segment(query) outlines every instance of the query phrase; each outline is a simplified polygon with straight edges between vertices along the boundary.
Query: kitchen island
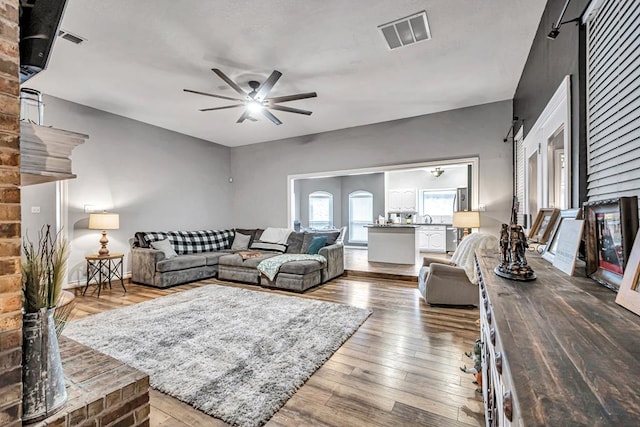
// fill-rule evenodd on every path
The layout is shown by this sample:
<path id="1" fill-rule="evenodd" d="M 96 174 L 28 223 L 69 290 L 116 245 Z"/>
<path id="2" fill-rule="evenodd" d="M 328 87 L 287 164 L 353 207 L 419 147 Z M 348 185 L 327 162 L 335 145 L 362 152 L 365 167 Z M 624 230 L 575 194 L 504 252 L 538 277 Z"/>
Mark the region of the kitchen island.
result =
<path id="1" fill-rule="evenodd" d="M 401 224 L 391 224 L 387 225 L 372 225 L 366 226 L 368 229 L 368 261 L 401 264 L 415 264 L 419 256 L 419 249 L 417 235 L 417 226 L 409 224 L 405 225 Z"/>

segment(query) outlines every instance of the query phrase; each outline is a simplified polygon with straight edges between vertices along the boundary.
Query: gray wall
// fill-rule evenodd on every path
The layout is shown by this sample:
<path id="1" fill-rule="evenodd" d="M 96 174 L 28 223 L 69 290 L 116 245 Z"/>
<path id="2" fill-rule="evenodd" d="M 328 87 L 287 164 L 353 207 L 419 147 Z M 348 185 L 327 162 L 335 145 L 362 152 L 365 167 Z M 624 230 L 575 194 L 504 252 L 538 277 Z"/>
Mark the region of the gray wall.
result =
<path id="1" fill-rule="evenodd" d="M 309 207 L 308 198 L 310 194 L 316 191 L 323 191 L 333 195 L 333 211 L 334 227 L 338 228 L 342 226 L 341 216 L 342 208 L 342 200 L 341 177 L 328 177 L 330 178 L 306 179 L 298 180 L 300 188 L 300 197 L 298 201 L 300 216 L 296 219 L 299 219 L 303 227 L 309 227 Z"/>
<path id="2" fill-rule="evenodd" d="M 339 228 L 343 226 L 348 226 L 349 218 L 349 196 L 352 192 L 361 190 L 370 192 L 373 196 L 373 215 L 372 222 L 379 215 L 384 215 L 384 173 L 367 174 L 321 178 L 297 179 L 294 183 L 294 188 L 299 188 L 299 192 L 296 192 L 297 203 L 296 212 L 299 212 L 299 216 L 293 219 L 299 219 L 303 227 L 308 227 L 308 195 L 316 191 L 324 191 L 333 194 L 334 227 Z M 348 244 L 348 234 L 345 239 Z"/>
<path id="3" fill-rule="evenodd" d="M 84 256 L 98 252 L 100 231 L 88 230 L 88 213 L 83 212 L 85 204 L 120 214 L 120 229 L 108 232 L 110 251 L 126 253 L 125 272 L 130 271 L 129 252 L 129 241 L 136 231 L 218 228 L 231 227 L 234 223 L 231 215 L 230 148 L 52 97 L 45 97 L 45 125 L 87 134 L 91 137 L 72 152 L 72 169 L 78 178 L 68 181 L 69 210 L 68 233 L 71 244 L 70 269 L 70 282 L 84 280 L 85 270 Z"/>
<path id="4" fill-rule="evenodd" d="M 373 194 L 373 222 L 380 215 L 385 216 L 385 198 L 384 173 L 377 173 L 375 174 L 369 174 L 346 176 L 342 177 L 342 224 L 348 226 L 349 220 L 349 195 L 355 191 L 367 191 Z M 349 231 L 345 236 L 346 244 L 354 244 L 349 241 Z"/>
<path id="5" fill-rule="evenodd" d="M 584 29 L 573 23 L 563 25 L 558 36 L 554 41 L 546 37 L 557 19 L 564 4 L 565 0 L 552 0 L 548 1 L 513 99 L 513 115 L 524 121 L 524 135 L 529 131 L 566 75 L 571 75 L 571 84 L 572 180 L 573 206 L 578 207 L 586 198 L 586 121 L 584 117 L 586 111 L 585 90 L 586 79 L 584 75 L 585 66 L 584 61 L 585 56 Z M 575 0 L 570 3 L 563 19 L 568 20 L 582 15 L 590 0 Z"/>
<path id="6" fill-rule="evenodd" d="M 55 232 L 57 214 L 56 211 L 56 182 L 50 182 L 26 186 L 21 188 L 21 209 L 22 221 L 21 228 L 23 236 L 28 238 L 32 243 L 37 244 L 39 233 L 43 226 L 49 224 L 53 232 Z M 40 208 L 40 213 L 33 213 L 31 208 Z"/>
<path id="7" fill-rule="evenodd" d="M 486 204 L 487 210 L 481 214 L 482 228 L 497 233 L 500 223 L 509 221 L 512 196 L 511 146 L 502 142 L 512 118 L 512 102 L 509 100 L 412 118 L 340 130 L 314 135 L 231 148 L 231 168 L 234 180 L 233 213 L 235 222 L 242 226 L 287 226 L 287 175 L 344 170 L 479 156 L 479 203 Z M 260 208 L 260 215 L 255 215 L 256 206 Z"/>

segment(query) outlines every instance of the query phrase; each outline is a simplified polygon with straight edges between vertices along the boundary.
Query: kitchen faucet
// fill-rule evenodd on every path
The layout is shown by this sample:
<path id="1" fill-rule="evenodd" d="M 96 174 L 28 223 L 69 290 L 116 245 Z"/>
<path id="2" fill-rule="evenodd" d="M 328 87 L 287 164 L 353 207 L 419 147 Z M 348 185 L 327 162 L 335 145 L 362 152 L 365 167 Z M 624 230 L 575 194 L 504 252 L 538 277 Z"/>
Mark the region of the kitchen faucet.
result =
<path id="1" fill-rule="evenodd" d="M 425 221 L 427 224 L 431 224 L 433 220 L 431 216 L 429 214 L 425 214 L 424 217 L 425 217 Z"/>

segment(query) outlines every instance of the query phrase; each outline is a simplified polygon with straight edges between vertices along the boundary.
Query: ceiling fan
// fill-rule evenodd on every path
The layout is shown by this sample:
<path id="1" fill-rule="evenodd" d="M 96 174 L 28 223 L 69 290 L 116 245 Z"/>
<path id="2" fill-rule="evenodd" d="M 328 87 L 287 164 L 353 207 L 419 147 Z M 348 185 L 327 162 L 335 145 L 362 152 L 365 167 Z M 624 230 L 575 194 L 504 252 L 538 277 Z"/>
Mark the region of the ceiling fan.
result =
<path id="1" fill-rule="evenodd" d="M 269 110 L 274 110 L 307 115 L 312 115 L 311 111 L 305 110 L 279 105 L 279 103 L 302 99 L 311 98 L 317 96 L 316 92 L 310 92 L 284 96 L 268 97 L 269 94 L 273 87 L 282 75 L 279 71 L 274 70 L 268 78 L 261 84 L 254 80 L 247 82 L 252 91 L 246 92 L 236 83 L 232 80 L 219 69 L 214 68 L 211 70 L 241 96 L 241 98 L 236 98 L 187 89 L 182 89 L 186 92 L 239 102 L 239 103 L 227 106 L 201 109 L 198 111 L 210 111 L 242 107 L 246 108 L 237 121 L 237 123 L 241 123 L 245 120 L 257 121 L 251 113 L 261 113 L 273 123 L 279 125 L 283 123 Z"/>

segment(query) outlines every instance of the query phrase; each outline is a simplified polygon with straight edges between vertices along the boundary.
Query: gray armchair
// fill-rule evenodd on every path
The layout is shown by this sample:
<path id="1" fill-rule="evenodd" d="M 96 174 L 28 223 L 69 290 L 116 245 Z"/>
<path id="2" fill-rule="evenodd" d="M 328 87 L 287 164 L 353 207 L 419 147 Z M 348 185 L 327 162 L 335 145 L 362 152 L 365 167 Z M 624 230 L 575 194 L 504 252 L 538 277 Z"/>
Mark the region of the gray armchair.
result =
<path id="1" fill-rule="evenodd" d="M 486 233 L 477 232 L 465 237 L 459 245 L 449 263 L 436 259 L 425 257 L 419 275 L 419 292 L 429 305 L 477 306 L 479 302 L 479 293 L 477 285 L 477 278 L 474 265 L 474 253 L 478 249 L 498 250 L 498 240 L 496 236 Z"/>

